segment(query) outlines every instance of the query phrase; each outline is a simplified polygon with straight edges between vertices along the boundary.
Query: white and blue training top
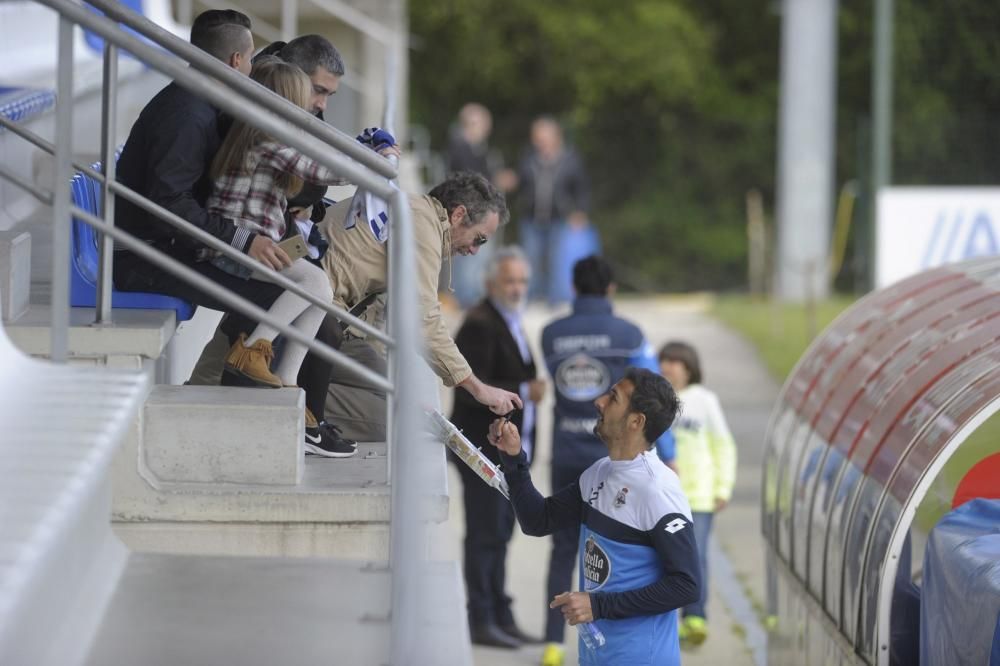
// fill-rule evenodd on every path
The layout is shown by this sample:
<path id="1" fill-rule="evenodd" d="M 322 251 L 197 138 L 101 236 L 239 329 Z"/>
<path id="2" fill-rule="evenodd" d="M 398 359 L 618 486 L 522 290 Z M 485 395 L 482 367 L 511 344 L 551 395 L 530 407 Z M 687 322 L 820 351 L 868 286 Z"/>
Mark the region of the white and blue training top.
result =
<path id="1" fill-rule="evenodd" d="M 545 499 L 534 489 L 523 452 L 518 458 L 501 455 L 517 518 L 525 534 L 540 536 L 580 524 L 580 588 L 589 593 L 596 624 L 606 637 L 606 645 L 591 653 L 580 644 L 580 663 L 586 666 L 671 666 L 680 664 L 676 610 L 699 598 L 700 579 L 697 550 L 692 527 L 690 509 L 676 474 L 661 462 L 651 450 L 629 461 L 598 460 L 581 475 L 578 482 Z"/>

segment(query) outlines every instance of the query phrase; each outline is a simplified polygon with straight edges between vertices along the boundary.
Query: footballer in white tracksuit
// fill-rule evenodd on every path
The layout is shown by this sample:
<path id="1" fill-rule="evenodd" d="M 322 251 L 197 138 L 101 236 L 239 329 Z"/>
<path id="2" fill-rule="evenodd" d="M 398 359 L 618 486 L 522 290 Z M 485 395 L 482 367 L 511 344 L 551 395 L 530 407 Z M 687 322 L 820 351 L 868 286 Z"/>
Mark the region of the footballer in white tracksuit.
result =
<path id="1" fill-rule="evenodd" d="M 577 482 L 544 499 L 533 486 L 524 451 L 515 456 L 500 453 L 515 512 L 524 533 L 540 537 L 571 526 L 580 525 L 580 590 L 589 593 L 591 612 L 596 626 L 605 636 L 606 644 L 593 652 L 580 643 L 580 663 L 589 666 L 671 666 L 680 664 L 676 610 L 698 599 L 700 590 L 699 558 L 692 527 L 691 512 L 676 474 L 659 460 L 654 450 L 645 450 L 626 460 L 602 457 L 585 471 Z M 492 441 L 498 442 L 495 426 Z M 621 384 L 616 384 L 609 393 L 614 393 Z"/>

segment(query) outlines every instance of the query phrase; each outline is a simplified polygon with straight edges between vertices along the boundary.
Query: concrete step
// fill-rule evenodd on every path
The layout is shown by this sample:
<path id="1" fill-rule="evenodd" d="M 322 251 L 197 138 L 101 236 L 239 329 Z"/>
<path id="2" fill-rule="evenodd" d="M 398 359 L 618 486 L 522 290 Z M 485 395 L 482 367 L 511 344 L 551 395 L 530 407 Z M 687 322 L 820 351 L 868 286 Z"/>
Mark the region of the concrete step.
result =
<path id="1" fill-rule="evenodd" d="M 155 386 L 147 398 L 142 413 L 141 434 L 143 462 L 154 483 L 161 486 L 165 483 L 242 483 L 272 485 L 296 485 L 302 480 L 304 451 L 304 393 L 298 388 L 277 390 L 199 386 L 162 386 Z"/>
<path id="2" fill-rule="evenodd" d="M 132 554 L 86 661 L 93 666 L 108 664 L 144 664 L 148 666 L 173 666 L 177 664 L 239 664 L 243 666 L 310 666 L 333 663 L 377 666 L 389 663 L 390 637 L 390 570 L 370 563 L 297 559 L 196 557 L 171 555 Z M 430 610 L 414 619 L 416 642 L 409 651 L 414 663 L 441 666 L 469 666 L 472 660 L 465 614 L 464 593 L 457 562 L 428 562 L 422 572 L 420 608 Z"/>
<path id="3" fill-rule="evenodd" d="M 302 430 L 288 428 L 289 405 L 274 409 L 286 417 L 285 429 L 262 423 L 259 432 L 250 438 L 225 436 L 242 426 L 245 410 L 237 405 L 246 393 L 249 399 L 272 396 L 302 395 L 293 391 L 189 386 L 177 387 L 157 386 L 124 442 L 112 468 L 114 530 L 133 550 L 150 552 L 227 555 L 305 556 L 387 561 L 389 544 L 390 494 L 385 443 L 360 443 L 357 455 L 344 460 L 302 456 Z M 448 490 L 444 447 L 433 448 L 432 478 L 426 480 L 432 489 L 426 513 L 433 524 L 445 522 L 448 512 Z M 297 480 L 285 473 L 283 482 L 265 475 L 268 465 L 287 470 L 293 464 L 302 471 Z M 204 444 L 180 441 L 180 431 Z M 191 405 L 193 416 L 187 416 L 185 405 Z M 182 418 L 192 422 L 181 427 Z"/>
<path id="4" fill-rule="evenodd" d="M 174 311 L 156 310 L 115 309 L 113 313 L 114 323 L 107 325 L 95 325 L 96 312 L 94 308 L 74 308 L 70 309 L 70 326 L 68 336 L 68 362 L 85 365 L 103 365 L 123 369 L 141 369 L 151 371 L 155 379 L 163 375 L 168 353 L 168 346 L 176 331 L 176 320 Z M 27 311 L 14 321 L 5 323 L 5 331 L 16 347 L 26 354 L 37 357 L 48 357 L 50 353 L 50 335 L 51 309 L 49 305 L 32 303 Z"/>

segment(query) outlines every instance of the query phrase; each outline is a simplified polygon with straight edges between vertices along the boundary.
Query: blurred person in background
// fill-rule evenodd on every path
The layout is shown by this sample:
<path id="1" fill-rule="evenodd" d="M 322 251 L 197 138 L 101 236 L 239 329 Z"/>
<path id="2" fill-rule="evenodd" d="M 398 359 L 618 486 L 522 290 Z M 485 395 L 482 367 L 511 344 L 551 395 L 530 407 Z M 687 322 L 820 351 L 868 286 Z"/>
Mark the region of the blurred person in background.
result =
<path id="1" fill-rule="evenodd" d="M 596 233 L 589 226 L 590 189 L 582 162 L 575 151 L 565 144 L 562 128 L 556 120 L 543 115 L 532 122 L 529 149 L 520 163 L 518 174 L 519 191 L 520 239 L 536 275 L 531 294 L 533 300 L 545 298 L 552 306 L 571 300 L 571 270 L 575 261 L 597 251 Z"/>
<path id="2" fill-rule="evenodd" d="M 496 249 L 487 266 L 486 298 L 469 310 L 455 340 L 458 349 L 465 357 L 474 373 L 487 383 L 520 394 L 524 409 L 511 415 L 511 420 L 522 432 L 522 446 L 530 459 L 533 448 L 536 403 L 544 396 L 545 382 L 537 377 L 536 365 L 522 327 L 522 315 L 527 299 L 530 269 L 523 252 L 516 245 Z M 527 635 L 516 625 L 511 609 L 512 598 L 506 594 L 506 559 L 508 543 L 513 533 L 514 513 L 509 501 L 480 478 L 465 463 L 453 458 L 462 478 L 465 516 L 464 569 L 467 590 L 469 625 L 473 644 L 515 649 L 524 643 L 540 643 L 541 639 Z M 455 403 L 452 420 L 496 465 L 500 463 L 498 451 L 487 443 L 487 432 L 496 415 L 463 391 L 455 393 Z"/>
<path id="3" fill-rule="evenodd" d="M 659 354 L 660 370 L 677 392 L 682 404 L 682 410 L 672 429 L 675 442 L 674 468 L 680 478 L 682 488 L 690 503 L 700 561 L 702 585 L 700 599 L 683 608 L 679 635 L 682 645 L 699 645 L 707 639 L 706 606 L 708 583 L 708 546 L 714 514 L 727 506 L 732 494 L 736 476 L 737 450 L 716 394 L 703 386 L 699 355 L 692 346 L 684 342 L 672 341 L 663 346 Z"/>
<path id="4" fill-rule="evenodd" d="M 488 144 L 492 130 L 492 115 L 486 107 L 477 103 L 467 103 L 459 111 L 456 123 L 450 128 L 446 155 L 447 173 L 470 171 L 485 176 L 503 192 L 508 192 L 515 187 L 517 176 L 512 170 L 504 168 L 503 158 L 500 152 Z M 483 247 L 478 254 L 454 258 L 451 268 L 452 274 L 444 272 L 441 278 L 441 292 L 447 297 L 451 295 L 448 290 L 450 286 L 460 307 L 464 309 L 474 305 L 484 297 L 484 273 L 492 255 L 494 245 Z"/>

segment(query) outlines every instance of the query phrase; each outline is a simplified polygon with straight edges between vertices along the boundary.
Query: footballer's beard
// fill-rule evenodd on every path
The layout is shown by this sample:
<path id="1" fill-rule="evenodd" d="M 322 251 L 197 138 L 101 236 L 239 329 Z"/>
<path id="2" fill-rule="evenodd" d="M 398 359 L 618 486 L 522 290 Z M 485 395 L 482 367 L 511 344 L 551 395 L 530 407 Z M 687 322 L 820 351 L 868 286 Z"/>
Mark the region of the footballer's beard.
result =
<path id="1" fill-rule="evenodd" d="M 606 442 L 602 429 L 604 422 L 603 417 L 599 415 L 597 420 L 593 428 L 593 433 L 596 437 L 602 441 Z"/>

